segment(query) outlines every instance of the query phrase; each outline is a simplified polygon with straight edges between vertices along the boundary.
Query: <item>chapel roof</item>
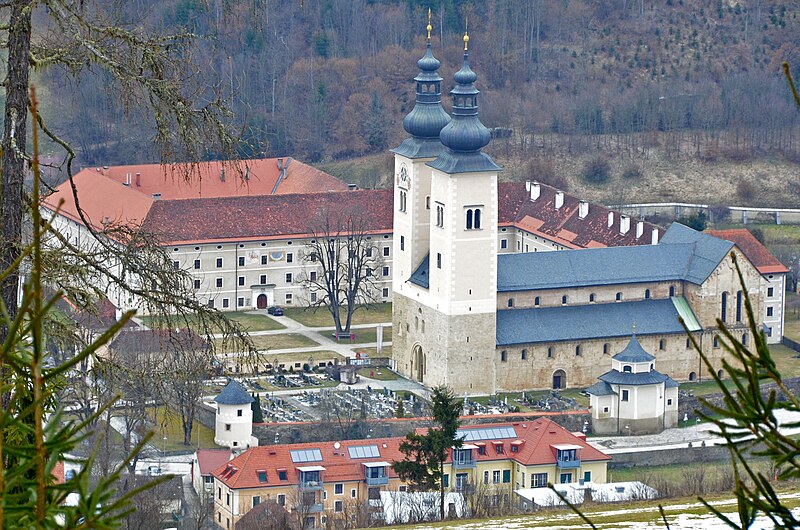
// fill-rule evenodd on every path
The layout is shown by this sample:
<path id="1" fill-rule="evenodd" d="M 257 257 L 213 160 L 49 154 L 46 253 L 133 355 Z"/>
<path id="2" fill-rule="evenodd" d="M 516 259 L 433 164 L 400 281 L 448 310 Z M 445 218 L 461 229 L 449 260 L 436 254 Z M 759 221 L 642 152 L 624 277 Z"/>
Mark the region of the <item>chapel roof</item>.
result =
<path id="1" fill-rule="evenodd" d="M 622 362 L 637 363 L 649 362 L 654 361 L 656 357 L 647 352 L 641 345 L 635 335 L 633 335 L 628 345 L 619 353 L 613 356 L 612 359 Z"/>
<path id="2" fill-rule="evenodd" d="M 244 405 L 249 404 L 253 401 L 253 397 L 249 394 L 239 382 L 234 379 L 230 379 L 228 383 L 218 395 L 214 399 L 215 402 L 219 404 L 230 405 Z"/>

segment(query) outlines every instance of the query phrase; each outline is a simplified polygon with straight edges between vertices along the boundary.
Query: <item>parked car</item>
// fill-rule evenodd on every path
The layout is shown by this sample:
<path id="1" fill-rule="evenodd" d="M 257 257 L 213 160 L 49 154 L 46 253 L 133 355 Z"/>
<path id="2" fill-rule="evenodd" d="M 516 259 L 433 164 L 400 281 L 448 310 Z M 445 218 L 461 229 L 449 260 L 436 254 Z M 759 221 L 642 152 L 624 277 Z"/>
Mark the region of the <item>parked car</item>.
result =
<path id="1" fill-rule="evenodd" d="M 272 306 L 267 309 L 268 313 L 269 314 L 275 316 L 282 316 L 284 315 L 284 311 L 281 307 L 277 306 Z"/>

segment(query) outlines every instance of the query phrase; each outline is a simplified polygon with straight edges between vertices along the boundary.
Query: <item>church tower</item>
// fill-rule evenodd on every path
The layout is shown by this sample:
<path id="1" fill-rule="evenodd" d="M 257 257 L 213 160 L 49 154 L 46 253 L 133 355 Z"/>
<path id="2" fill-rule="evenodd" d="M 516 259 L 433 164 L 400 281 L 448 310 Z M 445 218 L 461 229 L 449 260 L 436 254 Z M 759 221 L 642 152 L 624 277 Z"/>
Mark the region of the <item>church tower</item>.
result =
<path id="1" fill-rule="evenodd" d="M 418 186 L 417 193 L 423 196 L 427 223 L 404 233 L 397 219 L 403 216 L 403 212 L 395 210 L 395 260 L 413 248 L 408 258 L 412 271 L 396 269 L 394 279 L 393 354 L 400 372 L 429 386 L 446 385 L 457 393 L 484 394 L 493 393 L 495 386 L 497 251 L 497 175 L 499 168 L 489 156 L 480 150 L 490 142 L 490 132 L 479 122 L 477 97 L 479 92 L 474 85 L 477 76 L 469 67 L 468 36 L 464 34 L 464 63 L 455 76 L 456 87 L 450 92 L 454 99 L 452 120 L 442 128 L 439 137 L 441 151 L 435 159 L 426 161 L 429 172 L 425 183 Z"/>

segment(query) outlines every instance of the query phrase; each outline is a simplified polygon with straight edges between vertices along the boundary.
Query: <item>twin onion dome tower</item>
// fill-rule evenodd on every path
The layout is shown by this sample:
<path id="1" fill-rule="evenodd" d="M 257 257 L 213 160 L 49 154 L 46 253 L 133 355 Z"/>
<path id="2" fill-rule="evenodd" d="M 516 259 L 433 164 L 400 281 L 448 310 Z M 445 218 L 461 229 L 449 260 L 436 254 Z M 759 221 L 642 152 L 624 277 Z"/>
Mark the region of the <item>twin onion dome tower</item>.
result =
<path id="1" fill-rule="evenodd" d="M 477 96 L 480 92 L 473 86 L 478 76 L 470 69 L 468 48 L 469 36 L 465 31 L 463 63 L 461 69 L 453 75 L 457 86 L 450 92 L 453 98 L 453 108 L 452 119 L 441 106 L 441 83 L 443 79 L 438 72 L 441 63 L 432 54 L 430 11 L 427 29 L 427 44 L 424 56 L 417 63 L 420 71 L 416 78 L 416 99 L 414 109 L 404 118 L 403 127 L 411 136 L 392 152 L 411 158 L 437 157 L 427 165 L 449 174 L 465 172 L 500 170 L 490 156 L 480 151 L 491 141 L 490 131 L 479 121 Z"/>
<path id="2" fill-rule="evenodd" d="M 393 355 L 396 369 L 402 374 L 428 386 L 446 385 L 457 393 L 488 394 L 494 391 L 496 369 L 493 362 L 496 346 L 498 195 L 497 185 L 499 166 L 482 150 L 491 140 L 490 131 L 479 121 L 477 79 L 469 64 L 469 35 L 465 32 L 463 64 L 454 76 L 455 86 L 450 92 L 453 99 L 452 117 L 442 108 L 440 63 L 432 54 L 430 14 L 429 10 L 427 47 L 418 64 L 415 106 L 402 122 L 408 137 L 393 151 L 395 155 L 393 266 Z M 475 377 L 475 367 L 480 367 L 481 377 Z"/>

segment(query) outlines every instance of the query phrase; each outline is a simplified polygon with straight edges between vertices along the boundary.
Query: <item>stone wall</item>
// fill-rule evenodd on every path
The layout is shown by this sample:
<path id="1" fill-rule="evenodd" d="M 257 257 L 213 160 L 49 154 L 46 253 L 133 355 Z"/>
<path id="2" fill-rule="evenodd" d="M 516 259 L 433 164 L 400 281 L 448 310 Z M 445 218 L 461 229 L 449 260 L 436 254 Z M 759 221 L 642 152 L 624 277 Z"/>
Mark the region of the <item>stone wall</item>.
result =
<path id="1" fill-rule="evenodd" d="M 333 442 L 338 440 L 395 437 L 403 436 L 415 429 L 433 426 L 429 418 L 407 419 L 354 422 L 345 424 L 331 423 L 267 423 L 254 425 L 253 433 L 259 440 L 259 445 L 274 445 L 277 437 L 278 443 Z M 470 416 L 462 418 L 462 425 L 466 426 L 493 423 L 508 423 L 532 421 L 542 415 L 534 414 L 507 414 L 499 416 Z M 585 421 L 590 421 L 589 411 L 577 411 L 573 413 L 555 414 L 546 416 L 556 423 L 573 432 L 581 431 Z"/>
<path id="2" fill-rule="evenodd" d="M 696 396 L 691 396 L 681 395 L 679 399 L 679 419 L 682 420 L 685 414 L 690 418 L 696 418 L 698 409 L 703 412 L 710 413 L 710 411 L 700 403 L 700 399 Z M 786 379 L 782 382 L 793 395 L 800 396 L 800 377 Z M 723 405 L 723 393 L 714 393 L 702 397 L 712 405 Z M 771 383 L 762 385 L 761 390 L 762 396 L 767 397 L 771 391 L 777 388 L 777 384 Z M 776 398 L 781 399 L 786 398 L 781 393 Z"/>

